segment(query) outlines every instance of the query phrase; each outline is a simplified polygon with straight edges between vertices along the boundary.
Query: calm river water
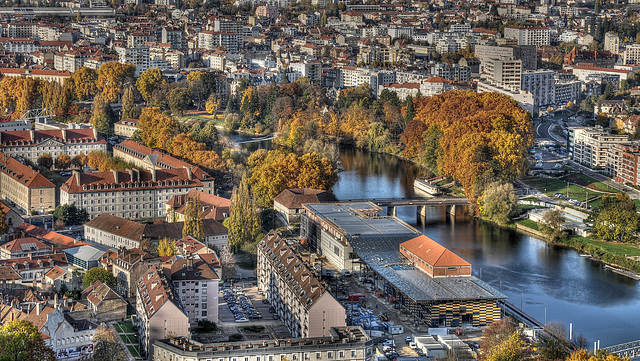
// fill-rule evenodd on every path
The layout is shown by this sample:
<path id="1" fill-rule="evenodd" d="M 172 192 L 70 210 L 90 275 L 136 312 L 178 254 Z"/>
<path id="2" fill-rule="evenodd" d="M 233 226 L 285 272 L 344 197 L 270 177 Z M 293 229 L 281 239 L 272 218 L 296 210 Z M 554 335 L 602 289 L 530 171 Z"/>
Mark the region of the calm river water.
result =
<path id="1" fill-rule="evenodd" d="M 397 212 L 398 217 L 419 229 L 425 234 L 458 254 L 473 265 L 475 275 L 505 293 L 511 302 L 542 322 L 549 321 L 561 321 L 569 327 L 569 323 L 573 324 L 574 335 L 584 334 L 592 346 L 594 341 L 600 340 L 602 347 L 640 339 L 640 287 L 639 282 L 603 269 L 601 264 L 579 256 L 576 251 L 548 245 L 544 242 L 531 236 L 504 229 L 466 217 L 451 218 L 444 215 L 444 210 L 437 207 L 431 208 L 425 220 L 417 219 L 415 207 L 400 207 Z M 413 165 L 391 156 L 351 149 L 341 150 L 339 180 L 332 190 L 339 200 L 370 198 L 413 197 L 413 182 L 418 172 Z M 257 149 L 257 144 L 253 143 L 247 148 Z M 263 143 L 259 147 L 270 146 Z"/>

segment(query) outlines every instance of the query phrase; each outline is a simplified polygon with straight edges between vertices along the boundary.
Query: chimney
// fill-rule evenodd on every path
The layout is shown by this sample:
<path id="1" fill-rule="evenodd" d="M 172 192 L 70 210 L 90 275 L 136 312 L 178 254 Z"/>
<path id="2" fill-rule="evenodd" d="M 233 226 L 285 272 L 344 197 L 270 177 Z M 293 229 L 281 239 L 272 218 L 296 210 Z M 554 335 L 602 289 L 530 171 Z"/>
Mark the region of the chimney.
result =
<path id="1" fill-rule="evenodd" d="M 157 177 L 156 170 L 157 169 L 154 168 L 150 169 L 151 177 L 152 175 L 152 180 L 154 183 L 157 182 Z"/>
<path id="2" fill-rule="evenodd" d="M 31 260 L 33 259 L 32 253 L 28 253 L 28 257 L 30 261 Z"/>
<path id="3" fill-rule="evenodd" d="M 34 136 L 34 130 L 30 130 L 29 133 L 30 131 L 30 137 L 32 142 L 34 142 L 35 141 Z"/>
<path id="4" fill-rule="evenodd" d="M 63 141 L 66 143 L 67 139 L 67 136 L 66 129 L 61 129 L 61 133 Z"/>
<path id="5" fill-rule="evenodd" d="M 190 255 L 187 259 L 187 268 L 188 270 L 192 270 L 193 268 L 193 257 L 191 256 Z"/>
<path id="6" fill-rule="evenodd" d="M 136 175 L 136 179 L 135 180 L 136 182 L 140 182 L 140 171 L 137 169 L 133 169 L 133 171 L 134 171 Z"/>
<path id="7" fill-rule="evenodd" d="M 113 174 L 114 179 L 114 183 L 116 184 L 120 183 L 118 181 L 118 171 L 117 171 L 113 169 L 111 169 L 111 171 Z"/>
<path id="8" fill-rule="evenodd" d="M 193 176 L 191 168 L 187 166 L 184 166 L 185 170 L 186 168 L 188 178 L 189 180 L 193 180 Z"/>
<path id="9" fill-rule="evenodd" d="M 72 172 L 74 177 L 75 177 L 76 181 L 76 185 L 79 187 L 81 186 L 81 182 L 80 177 L 81 173 L 77 170 L 73 170 Z"/>
<path id="10" fill-rule="evenodd" d="M 96 128 L 91 129 L 93 130 L 93 136 L 96 141 L 98 137 L 98 134 Z"/>
<path id="11" fill-rule="evenodd" d="M 134 182 L 133 169 L 129 169 L 129 167 L 127 170 L 130 176 L 130 182 L 132 183 Z"/>
<path id="12" fill-rule="evenodd" d="M 42 304 L 41 302 L 37 302 L 36 305 L 36 315 L 39 315 L 42 310 Z"/>

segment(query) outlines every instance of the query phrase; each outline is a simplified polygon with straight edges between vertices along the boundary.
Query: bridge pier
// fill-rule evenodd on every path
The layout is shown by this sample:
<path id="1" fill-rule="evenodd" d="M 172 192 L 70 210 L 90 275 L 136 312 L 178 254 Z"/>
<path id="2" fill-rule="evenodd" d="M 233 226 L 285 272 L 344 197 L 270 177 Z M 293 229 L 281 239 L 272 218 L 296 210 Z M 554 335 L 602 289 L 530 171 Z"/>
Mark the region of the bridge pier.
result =
<path id="1" fill-rule="evenodd" d="M 397 207 L 395 206 L 388 206 L 387 209 L 387 215 L 390 216 L 397 216 Z"/>
<path id="2" fill-rule="evenodd" d="M 451 217 L 455 218 L 456 214 L 456 205 L 452 205 L 448 207 L 450 208 L 449 209 L 448 212 Z"/>
<path id="3" fill-rule="evenodd" d="M 417 211 L 418 215 L 425 219 L 426 215 L 426 206 L 422 205 L 424 206 L 417 206 Z"/>

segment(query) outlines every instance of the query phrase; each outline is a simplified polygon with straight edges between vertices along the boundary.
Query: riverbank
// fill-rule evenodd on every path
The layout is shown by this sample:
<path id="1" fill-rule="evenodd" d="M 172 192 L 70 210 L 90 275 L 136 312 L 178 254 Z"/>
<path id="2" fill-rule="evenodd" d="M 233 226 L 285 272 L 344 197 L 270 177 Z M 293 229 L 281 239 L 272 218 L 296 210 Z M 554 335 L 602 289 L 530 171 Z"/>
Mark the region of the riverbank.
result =
<path id="1" fill-rule="evenodd" d="M 589 255 L 593 259 L 601 262 L 607 265 L 621 268 L 636 273 L 640 273 L 640 262 L 628 257 L 636 257 L 640 256 L 640 248 L 631 245 L 612 243 L 581 236 L 571 235 L 562 240 L 549 241 L 545 234 L 539 231 L 538 223 L 527 219 L 514 223 L 516 230 L 532 235 L 552 245 L 556 245 L 571 248 L 576 250 L 580 253 Z"/>

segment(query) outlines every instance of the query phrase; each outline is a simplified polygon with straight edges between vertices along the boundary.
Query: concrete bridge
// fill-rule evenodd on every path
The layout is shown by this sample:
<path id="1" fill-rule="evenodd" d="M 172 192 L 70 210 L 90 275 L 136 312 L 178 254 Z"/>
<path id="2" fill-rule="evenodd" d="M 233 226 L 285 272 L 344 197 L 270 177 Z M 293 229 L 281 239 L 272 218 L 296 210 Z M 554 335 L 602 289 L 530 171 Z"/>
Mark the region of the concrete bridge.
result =
<path id="1" fill-rule="evenodd" d="M 600 349 L 610 354 L 615 354 L 621 358 L 628 357 L 632 360 L 636 359 L 640 359 L 640 340 L 625 343 L 604 348 Z"/>
<path id="2" fill-rule="evenodd" d="M 422 216 L 426 216 L 426 207 L 435 206 L 445 206 L 448 213 L 455 217 L 456 206 L 465 206 L 469 204 L 467 198 L 461 197 L 456 197 L 439 196 L 435 197 L 423 198 L 418 197 L 414 198 L 385 198 L 363 199 L 358 199 L 340 200 L 343 202 L 372 202 L 382 207 L 387 207 L 387 214 L 395 216 L 397 212 L 397 207 L 408 206 L 416 206 L 418 213 Z"/>

